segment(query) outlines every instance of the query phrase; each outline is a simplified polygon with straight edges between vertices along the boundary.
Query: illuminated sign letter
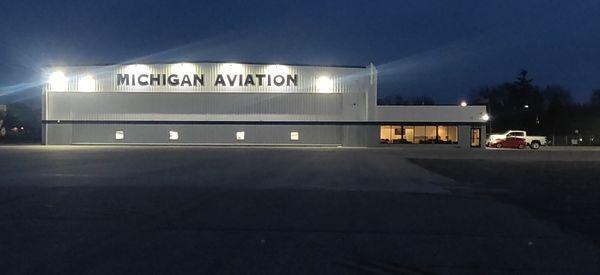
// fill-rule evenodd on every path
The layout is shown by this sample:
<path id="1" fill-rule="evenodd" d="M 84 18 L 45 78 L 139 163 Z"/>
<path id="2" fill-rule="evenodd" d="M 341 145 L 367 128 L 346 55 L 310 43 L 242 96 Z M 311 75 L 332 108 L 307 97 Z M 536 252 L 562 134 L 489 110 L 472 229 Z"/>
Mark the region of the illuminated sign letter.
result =
<path id="1" fill-rule="evenodd" d="M 148 75 L 146 74 L 142 74 L 138 76 L 138 81 L 139 85 L 144 86 L 148 85 Z M 147 80 L 142 80 L 142 78 L 144 78 Z"/>
<path id="2" fill-rule="evenodd" d="M 160 74 L 150 74 L 150 86 L 159 85 L 161 85 L 160 76 Z"/>
<path id="3" fill-rule="evenodd" d="M 234 75 L 232 79 L 231 76 L 232 75 L 227 75 L 227 78 L 230 86 L 234 86 L 235 83 L 237 78 L 237 75 Z"/>
<path id="4" fill-rule="evenodd" d="M 168 76 L 167 80 L 169 84 L 169 85 L 174 86 L 180 85 L 179 84 L 179 80 L 177 75 L 173 74 L 172 74 Z"/>
<path id="5" fill-rule="evenodd" d="M 198 75 L 199 74 L 195 74 L 194 77 L 194 86 L 198 86 L 198 83 L 200 86 L 204 86 L 204 74 Z"/>
<path id="6" fill-rule="evenodd" d="M 181 86 L 184 86 L 185 83 L 187 86 L 191 86 L 191 81 L 188 75 L 184 75 L 182 80 L 181 82 Z"/>
<path id="7" fill-rule="evenodd" d="M 117 84 L 118 86 L 123 85 L 129 85 L 129 74 L 117 74 Z"/>
<path id="8" fill-rule="evenodd" d="M 214 86 L 224 86 L 226 85 L 223 77 L 221 74 L 218 74 L 216 78 Z"/>
<path id="9" fill-rule="evenodd" d="M 252 75 L 248 74 L 246 77 L 246 78 L 244 82 L 244 86 L 249 86 L 249 85 L 253 86 L 255 85 L 254 80 Z"/>
<path id="10" fill-rule="evenodd" d="M 284 84 L 285 80 L 283 76 L 281 75 L 276 75 L 273 79 L 274 84 L 277 86 L 282 86 Z"/>
<path id="11" fill-rule="evenodd" d="M 293 86 L 297 86 L 298 76 L 297 74 L 292 75 L 294 76 L 290 75 L 287 75 L 287 86 L 290 86 L 290 83 L 294 84 L 293 85 Z"/>
<path id="12" fill-rule="evenodd" d="M 263 74 L 256 74 L 256 78 L 258 79 L 258 85 L 261 86 L 263 85 L 263 78 L 267 75 Z"/>

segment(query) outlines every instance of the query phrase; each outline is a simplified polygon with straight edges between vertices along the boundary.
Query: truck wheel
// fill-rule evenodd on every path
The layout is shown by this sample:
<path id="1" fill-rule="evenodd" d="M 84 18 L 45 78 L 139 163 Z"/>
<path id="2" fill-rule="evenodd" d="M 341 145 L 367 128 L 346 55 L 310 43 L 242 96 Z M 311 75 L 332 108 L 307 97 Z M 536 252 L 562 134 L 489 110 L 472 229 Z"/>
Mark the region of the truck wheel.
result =
<path id="1" fill-rule="evenodd" d="M 519 144 L 518 147 L 518 149 L 524 149 L 525 147 L 525 145 L 521 144 Z"/>
<path id="2" fill-rule="evenodd" d="M 6 136 L 6 128 L 4 127 L 0 127 L 0 138 L 2 138 Z"/>
<path id="3" fill-rule="evenodd" d="M 535 141 L 531 143 L 530 146 L 532 149 L 539 149 L 540 147 L 540 143 L 536 141 Z"/>
<path id="4" fill-rule="evenodd" d="M 502 148 L 502 144 L 500 143 L 498 143 L 494 146 L 497 148 Z"/>

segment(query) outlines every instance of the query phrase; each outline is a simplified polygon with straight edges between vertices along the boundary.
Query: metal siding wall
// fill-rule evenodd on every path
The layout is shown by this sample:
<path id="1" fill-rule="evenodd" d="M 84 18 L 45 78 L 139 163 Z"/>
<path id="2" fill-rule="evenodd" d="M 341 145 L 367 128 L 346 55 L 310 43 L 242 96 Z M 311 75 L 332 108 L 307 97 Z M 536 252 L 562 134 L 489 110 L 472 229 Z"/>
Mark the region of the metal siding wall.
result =
<path id="1" fill-rule="evenodd" d="M 237 64 L 241 69 L 230 70 L 225 67 L 233 63 L 184 63 L 193 68 L 190 72 L 182 73 L 175 72 L 177 64 L 122 65 L 102 66 L 89 66 L 57 67 L 47 69 L 46 75 L 53 71 L 63 71 L 69 79 L 66 91 L 77 92 L 78 80 L 87 75 L 92 75 L 96 81 L 96 91 L 103 92 L 188 92 L 246 92 L 267 93 L 271 92 L 278 93 L 282 92 L 303 93 L 318 93 L 315 84 L 317 79 L 321 76 L 329 76 L 333 81 L 333 93 L 362 93 L 366 92 L 363 88 L 369 81 L 369 70 L 365 68 L 308 66 Z M 204 74 L 204 86 L 179 87 L 173 86 L 117 86 L 116 79 L 116 74 L 172 74 L 172 73 L 181 75 L 190 74 Z M 214 86 L 217 74 L 228 74 L 232 75 L 261 74 L 281 75 L 298 74 L 298 86 L 256 86 L 233 87 Z M 274 66 L 279 66 L 286 69 L 282 71 L 275 67 L 275 71 L 271 71 Z M 49 85 L 44 85 L 44 90 L 49 91 Z"/>
<path id="2" fill-rule="evenodd" d="M 52 124 L 46 125 L 45 136 L 45 144 L 52 145 L 67 145 L 72 143 L 73 128 L 73 124 Z"/>
<path id="3" fill-rule="evenodd" d="M 468 106 L 464 107 L 458 106 L 377 106 L 376 113 L 376 118 L 371 121 L 391 122 L 458 122 L 483 123 L 482 115 L 486 113 L 486 106 Z"/>
<path id="4" fill-rule="evenodd" d="M 487 131 L 486 125 L 478 127 L 482 130 L 480 130 L 481 144 L 481 148 L 485 148 L 486 146 L 487 133 L 486 129 Z"/>
<path id="5" fill-rule="evenodd" d="M 342 125 L 342 146 L 368 147 L 373 147 L 379 145 L 379 125 Z"/>
<path id="6" fill-rule="evenodd" d="M 471 129 L 471 125 L 459 125 L 458 128 L 458 141 L 459 147 L 464 148 L 470 148 Z"/>
<path id="7" fill-rule="evenodd" d="M 239 125 L 188 125 L 176 124 L 170 125 L 160 124 L 156 125 L 124 124 L 74 124 L 73 129 L 73 144 L 117 144 L 121 143 L 148 144 L 237 144 L 241 145 L 264 144 L 297 145 L 341 145 L 341 133 L 339 125 L 253 125 L 249 124 Z M 169 130 L 177 131 L 180 139 L 176 141 L 169 140 Z M 116 130 L 123 130 L 125 136 L 124 140 L 114 140 Z M 300 140 L 296 141 L 290 140 L 290 131 L 299 131 Z M 237 141 L 235 135 L 237 131 L 245 131 L 245 140 Z"/>
<path id="8" fill-rule="evenodd" d="M 194 94 L 190 93 L 82 93 L 54 92 L 48 94 L 48 120 L 127 120 L 214 121 L 284 121 L 289 120 L 328 121 L 343 120 L 342 111 L 342 94 L 280 94 L 198 93 Z M 348 117 L 357 118 L 361 115 L 349 113 Z"/>

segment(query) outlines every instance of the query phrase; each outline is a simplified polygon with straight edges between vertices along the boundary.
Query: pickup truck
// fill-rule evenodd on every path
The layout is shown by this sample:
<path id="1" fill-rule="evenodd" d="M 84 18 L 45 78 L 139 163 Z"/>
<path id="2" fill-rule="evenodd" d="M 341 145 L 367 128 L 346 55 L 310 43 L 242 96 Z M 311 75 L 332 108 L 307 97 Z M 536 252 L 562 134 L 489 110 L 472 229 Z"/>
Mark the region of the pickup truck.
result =
<path id="1" fill-rule="evenodd" d="M 538 149 L 542 146 L 547 145 L 546 137 L 542 136 L 531 136 L 527 135 L 526 131 L 516 130 L 510 130 L 506 132 L 501 134 L 490 134 L 486 142 L 486 146 L 490 146 L 494 141 L 501 140 L 512 137 L 523 138 L 526 142 L 529 147 L 533 149 Z"/>

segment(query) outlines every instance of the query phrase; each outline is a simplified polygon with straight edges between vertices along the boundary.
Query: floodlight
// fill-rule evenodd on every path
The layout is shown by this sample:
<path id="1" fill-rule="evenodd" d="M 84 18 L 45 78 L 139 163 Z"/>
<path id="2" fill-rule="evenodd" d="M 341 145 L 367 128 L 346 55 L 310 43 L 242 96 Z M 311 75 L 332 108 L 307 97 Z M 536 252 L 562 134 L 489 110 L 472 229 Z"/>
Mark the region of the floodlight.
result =
<path id="1" fill-rule="evenodd" d="M 48 80 L 48 82 L 50 85 L 50 90 L 53 91 L 64 91 L 67 89 L 68 83 L 68 79 L 64 74 L 62 71 L 56 71 L 51 74 Z"/>
<path id="2" fill-rule="evenodd" d="M 316 84 L 317 92 L 322 93 L 329 93 L 333 91 L 333 82 L 331 78 L 326 76 L 321 76 L 316 80 Z"/>
<path id="3" fill-rule="evenodd" d="M 79 79 L 78 84 L 78 90 L 81 92 L 90 92 L 95 91 L 96 87 L 96 82 L 94 78 L 90 75 L 87 75 Z"/>
<path id="4" fill-rule="evenodd" d="M 270 65 L 266 67 L 266 70 L 267 74 L 278 75 L 285 75 L 289 74 L 290 70 L 288 66 L 282 65 Z"/>

